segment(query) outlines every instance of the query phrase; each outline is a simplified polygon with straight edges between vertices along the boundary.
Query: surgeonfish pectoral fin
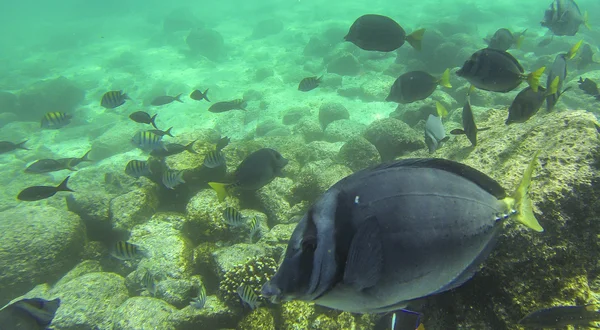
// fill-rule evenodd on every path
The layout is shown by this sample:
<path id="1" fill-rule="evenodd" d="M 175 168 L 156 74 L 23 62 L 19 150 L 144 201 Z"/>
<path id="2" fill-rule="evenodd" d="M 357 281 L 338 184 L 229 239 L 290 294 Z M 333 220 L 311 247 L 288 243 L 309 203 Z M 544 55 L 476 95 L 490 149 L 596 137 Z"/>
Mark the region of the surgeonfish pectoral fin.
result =
<path id="1" fill-rule="evenodd" d="M 516 218 L 522 224 L 538 232 L 542 232 L 543 229 L 535 217 L 531 200 L 529 199 L 528 192 L 530 186 L 532 173 L 537 163 L 537 159 L 539 154 L 539 150 L 535 152 L 535 153 L 525 172 L 519 185 L 512 197 L 505 198 L 505 202 L 509 205 L 511 209 L 515 209 L 517 211 Z"/>
<path id="2" fill-rule="evenodd" d="M 440 102 L 436 101 L 436 109 L 438 116 L 438 117 L 443 118 L 448 116 L 448 111 Z"/>
<path id="3" fill-rule="evenodd" d="M 558 86 L 560 81 L 560 79 L 557 75 L 549 86 L 547 86 L 546 96 L 552 95 L 556 94 L 558 90 Z"/>
<path id="4" fill-rule="evenodd" d="M 591 31 L 591 27 L 589 23 L 589 15 L 587 11 L 585 11 L 583 17 L 583 23 L 586 28 Z"/>
<path id="5" fill-rule="evenodd" d="M 227 184 L 220 183 L 214 182 L 208 182 L 209 186 L 217 193 L 217 195 L 219 202 L 223 202 L 225 198 L 229 195 L 226 188 Z"/>
<path id="6" fill-rule="evenodd" d="M 371 287 L 377 284 L 381 276 L 383 261 L 383 254 L 381 240 L 381 229 L 376 217 L 369 217 L 362 222 L 358 227 L 350 244 L 346 265 L 344 270 L 343 283 L 351 285 L 358 290 L 360 290 Z"/>
<path id="7" fill-rule="evenodd" d="M 545 67 L 542 67 L 537 70 L 527 75 L 527 81 L 533 91 L 537 93 L 538 89 L 539 83 L 540 78 L 545 70 Z"/>
<path id="8" fill-rule="evenodd" d="M 419 51 L 421 50 L 421 42 L 423 38 L 424 32 L 425 34 L 425 29 L 419 29 L 406 36 L 406 41 L 415 49 Z"/>
<path id="9" fill-rule="evenodd" d="M 581 40 L 575 44 L 567 53 L 566 55 L 567 59 L 573 59 L 576 55 L 579 49 L 583 42 L 583 40 Z"/>
<path id="10" fill-rule="evenodd" d="M 469 97 L 473 91 L 474 91 L 476 87 L 472 84 L 471 84 L 467 92 L 467 97 Z M 470 100 L 469 101 L 470 103 Z"/>
<path id="11" fill-rule="evenodd" d="M 450 68 L 446 69 L 440 78 L 439 82 L 439 86 L 440 85 L 447 88 L 452 88 L 452 86 L 450 83 Z"/>

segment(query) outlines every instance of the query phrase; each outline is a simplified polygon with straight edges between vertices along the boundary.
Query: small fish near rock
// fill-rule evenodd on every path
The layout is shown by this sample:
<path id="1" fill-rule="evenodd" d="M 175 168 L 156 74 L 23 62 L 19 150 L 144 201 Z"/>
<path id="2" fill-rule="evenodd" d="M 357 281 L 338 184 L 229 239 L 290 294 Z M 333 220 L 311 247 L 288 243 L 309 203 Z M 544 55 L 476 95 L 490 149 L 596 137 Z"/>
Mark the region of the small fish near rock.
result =
<path id="1" fill-rule="evenodd" d="M 592 80 L 588 78 L 582 79 L 582 77 L 580 77 L 578 83 L 578 87 L 586 94 L 593 96 L 597 96 L 600 94 L 600 90 L 598 88 L 597 83 Z"/>
<path id="2" fill-rule="evenodd" d="M 363 50 L 372 51 L 391 52 L 401 47 L 407 41 L 415 50 L 420 50 L 425 29 L 419 29 L 408 35 L 402 27 L 395 21 L 387 16 L 371 14 L 367 14 L 360 17 L 353 23 L 344 39 L 354 44 Z"/>
<path id="3" fill-rule="evenodd" d="M 155 122 L 157 115 L 157 114 L 150 116 L 147 112 L 141 111 L 137 111 L 129 115 L 129 118 L 137 123 L 150 124 L 156 129 L 158 129 Z"/>
<path id="4" fill-rule="evenodd" d="M 43 117 L 41 121 L 41 128 L 50 129 L 58 129 L 62 128 L 66 126 L 70 123 L 73 116 L 71 114 L 67 114 L 62 112 L 47 112 Z"/>
<path id="5" fill-rule="evenodd" d="M 495 32 L 493 36 L 489 39 L 484 39 L 488 44 L 488 48 L 490 48 L 505 51 L 514 46 L 518 49 L 520 47 L 527 29 L 519 33 L 513 33 L 509 30 L 505 28 L 501 28 Z"/>
<path id="6" fill-rule="evenodd" d="M 210 106 L 208 110 L 209 112 L 216 113 L 220 113 L 229 111 L 234 110 L 246 110 L 247 103 L 245 100 L 241 99 L 237 99 L 235 100 L 229 101 L 225 101 L 217 102 Z"/>
<path id="7" fill-rule="evenodd" d="M 31 150 L 23 145 L 29 140 L 26 140 L 19 143 L 15 143 L 8 141 L 0 141 L 0 154 L 6 153 L 9 152 L 19 149 L 26 150 Z"/>
<path id="8" fill-rule="evenodd" d="M 155 98 L 151 101 L 151 105 L 156 106 L 160 106 L 165 105 L 171 103 L 175 101 L 182 103 L 184 102 L 180 99 L 180 98 L 182 94 L 179 94 L 175 96 L 162 95 L 164 96 L 159 96 Z"/>
<path id="9" fill-rule="evenodd" d="M 560 306 L 552 307 L 535 311 L 529 314 L 519 321 L 520 325 L 531 327 L 556 329 L 565 327 L 569 325 L 576 326 L 596 328 L 600 328 L 595 323 L 600 321 L 600 311 L 597 305 L 584 305 L 580 306 Z"/>
<path id="10" fill-rule="evenodd" d="M 178 154 L 187 151 L 193 154 L 197 154 L 193 147 L 195 140 L 186 145 L 174 143 L 165 144 L 164 149 L 155 149 L 150 152 L 151 156 L 162 158 L 162 157 L 166 157 Z"/>
<path id="11" fill-rule="evenodd" d="M 321 80 L 323 76 L 317 77 L 318 76 L 315 76 L 311 77 L 303 78 L 300 82 L 298 88 L 299 91 L 306 92 L 310 91 L 318 87 L 321 82 Z"/>
<path id="12" fill-rule="evenodd" d="M 467 95 L 467 99 L 463 108 L 462 115 L 462 119 L 463 129 L 455 129 L 450 132 L 450 134 L 455 135 L 466 135 L 474 148 L 477 144 L 477 132 L 484 131 L 490 129 L 489 127 L 485 128 L 477 128 L 474 117 L 470 101 L 470 97 Z"/>
<path id="13" fill-rule="evenodd" d="M 199 90 L 195 90 L 190 94 L 190 98 L 194 100 L 199 101 L 206 100 L 207 102 L 211 102 L 208 98 L 207 94 L 209 90 L 210 89 L 206 89 L 203 93 Z"/>
<path id="14" fill-rule="evenodd" d="M 130 99 L 128 95 L 122 91 L 110 91 L 105 93 L 102 97 L 101 102 L 101 106 L 107 109 L 113 109 L 118 107 L 122 105 L 128 100 Z"/>
<path id="15" fill-rule="evenodd" d="M 438 85 L 448 88 L 452 87 L 449 81 L 450 77 L 450 70 L 446 69 L 440 78 L 423 71 L 415 71 L 404 73 L 395 80 L 392 86 L 389 94 L 385 100 L 388 101 L 404 104 L 410 103 L 425 99 L 431 95 L 436 89 Z"/>
<path id="16" fill-rule="evenodd" d="M 127 163 L 125 170 L 125 173 L 130 176 L 137 178 L 144 176 L 148 176 L 152 174 L 152 173 L 149 166 L 147 161 L 136 160 L 132 160 Z"/>
<path id="17" fill-rule="evenodd" d="M 54 196 L 58 192 L 62 191 L 69 192 L 75 192 L 67 186 L 68 181 L 70 177 L 66 177 L 66 179 L 56 187 L 52 186 L 35 186 L 29 187 L 23 190 L 18 194 L 17 199 L 23 201 L 36 201 L 48 198 Z"/>

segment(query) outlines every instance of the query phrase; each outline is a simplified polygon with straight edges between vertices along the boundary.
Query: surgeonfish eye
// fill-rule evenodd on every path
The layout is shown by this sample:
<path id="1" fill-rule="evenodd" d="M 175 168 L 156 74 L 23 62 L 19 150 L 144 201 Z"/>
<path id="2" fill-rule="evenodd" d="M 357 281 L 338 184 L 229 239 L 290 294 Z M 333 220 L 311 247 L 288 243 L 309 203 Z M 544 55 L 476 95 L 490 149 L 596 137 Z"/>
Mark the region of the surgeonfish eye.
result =
<path id="1" fill-rule="evenodd" d="M 302 249 L 302 251 L 310 250 L 314 251 L 316 248 L 317 243 L 315 237 L 311 237 L 307 238 L 304 238 L 301 243 Z"/>

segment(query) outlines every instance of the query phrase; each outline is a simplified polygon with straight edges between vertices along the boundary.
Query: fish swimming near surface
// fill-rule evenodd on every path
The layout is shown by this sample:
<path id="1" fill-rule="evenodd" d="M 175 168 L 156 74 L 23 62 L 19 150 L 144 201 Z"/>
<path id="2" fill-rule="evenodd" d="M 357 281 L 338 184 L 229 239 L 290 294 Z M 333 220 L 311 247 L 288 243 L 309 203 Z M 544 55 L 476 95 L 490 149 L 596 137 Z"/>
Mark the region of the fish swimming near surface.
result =
<path id="1" fill-rule="evenodd" d="M 128 95 L 122 91 L 110 91 L 105 93 L 102 97 L 101 102 L 101 106 L 108 109 L 113 109 L 118 107 L 122 105 L 126 102 L 126 100 L 130 99 Z"/>
<path id="2" fill-rule="evenodd" d="M 175 101 L 182 103 L 184 102 L 180 99 L 180 98 L 182 94 L 181 93 L 175 96 L 169 96 L 167 95 L 159 96 L 155 98 L 151 101 L 151 105 L 156 106 L 160 106 L 165 105 L 171 103 Z"/>
<path id="3" fill-rule="evenodd" d="M 162 141 L 162 136 L 156 134 L 150 131 L 141 131 L 136 133 L 133 137 L 131 141 L 136 147 L 145 151 L 150 151 L 158 149 L 165 149 L 165 145 Z"/>
<path id="4" fill-rule="evenodd" d="M 125 173 L 130 176 L 137 178 L 144 176 L 148 176 L 152 174 L 152 173 L 148 164 L 147 161 L 136 160 L 132 160 L 127 163 L 125 170 Z"/>
<path id="5" fill-rule="evenodd" d="M 147 252 L 141 248 L 137 245 L 124 241 L 115 242 L 111 248 L 111 255 L 116 258 L 123 261 L 133 260 L 138 259 L 143 257 L 147 257 Z"/>
<path id="6" fill-rule="evenodd" d="M 68 169 L 69 170 L 73 171 L 77 170 L 74 167 L 85 161 L 90 161 L 88 157 L 90 151 L 87 151 L 82 157 L 78 158 L 71 158 L 49 159 L 42 159 L 36 161 L 30 165 L 25 169 L 25 173 L 30 173 L 37 174 L 46 173 Z"/>
<path id="7" fill-rule="evenodd" d="M 584 44 L 581 49 L 579 59 L 578 57 L 577 65 L 577 69 L 579 70 L 583 70 L 589 66 L 589 65 L 596 64 L 600 64 L 600 62 L 596 61 L 594 57 L 594 53 L 590 45 L 588 44 Z"/>
<path id="8" fill-rule="evenodd" d="M 544 17 L 541 25 L 548 28 L 554 35 L 561 36 L 574 36 L 578 31 L 582 23 L 589 28 L 587 13 L 582 14 L 581 10 L 574 0 L 554 0 L 544 14 Z"/>
<path id="9" fill-rule="evenodd" d="M 52 322 L 59 307 L 61 302 L 59 298 L 48 300 L 40 298 L 25 298 L 8 304 L 0 309 L 0 323 L 1 329 L 12 330 L 44 330 L 48 328 Z"/>
<path id="10" fill-rule="evenodd" d="M 581 306 L 560 306 L 543 309 L 532 312 L 519 321 L 519 324 L 530 327 L 545 328 L 550 328 L 555 329 L 565 327 L 569 325 L 586 327 L 599 328 L 595 323 L 600 321 L 600 312 L 597 305 L 585 305 Z"/>
<path id="11" fill-rule="evenodd" d="M 258 295 L 254 292 L 250 286 L 246 285 L 242 285 L 238 287 L 237 292 L 243 304 L 253 310 L 259 307 L 261 303 L 257 300 L 259 299 Z"/>
<path id="12" fill-rule="evenodd" d="M 448 69 L 444 71 L 441 77 L 435 77 L 428 73 L 423 71 L 415 71 L 404 73 L 395 80 L 392 86 L 389 94 L 385 100 L 388 101 L 406 104 L 425 99 L 431 95 L 439 85 L 449 88 L 452 87 L 449 81 L 450 75 L 450 70 Z"/>
<path id="13" fill-rule="evenodd" d="M 307 92 L 312 90 L 318 87 L 321 82 L 323 76 L 318 77 L 314 76 L 313 77 L 309 77 L 303 78 L 300 82 L 298 86 L 298 90 L 300 91 Z"/>
<path id="14" fill-rule="evenodd" d="M 518 49 L 521 45 L 525 35 L 526 29 L 519 33 L 513 33 L 509 30 L 505 28 L 501 28 L 496 31 L 492 37 L 488 39 L 484 39 L 488 44 L 488 48 L 490 48 L 505 51 L 514 46 Z"/>
<path id="15" fill-rule="evenodd" d="M 209 152 L 205 155 L 205 157 L 203 163 L 204 166 L 208 168 L 214 168 L 225 165 L 226 164 L 226 160 L 223 151 L 214 150 Z"/>
<path id="16" fill-rule="evenodd" d="M 157 114 L 150 116 L 147 112 L 141 111 L 137 111 L 129 115 L 129 118 L 137 123 L 150 124 L 156 129 L 158 129 L 155 123 L 156 118 Z"/>
<path id="17" fill-rule="evenodd" d="M 538 232 L 543 231 L 534 214 L 528 191 L 538 152 L 536 152 L 515 192 L 510 198 L 504 189 L 490 177 L 467 165 L 444 159 L 406 159 L 380 165 L 356 172 L 336 183 L 317 199 L 297 225 L 290 238 L 284 258 L 275 275 L 262 287 L 262 296 L 273 301 L 303 300 L 334 309 L 355 313 L 381 313 L 405 308 L 409 302 L 459 287 L 470 279 L 493 250 L 494 242 L 503 230 L 505 221 L 513 219 Z"/>
<path id="18" fill-rule="evenodd" d="M 555 77 L 548 90 L 540 86 L 537 92 L 534 92 L 529 86 L 524 89 L 515 97 L 508 110 L 509 114 L 505 124 L 508 125 L 514 123 L 523 123 L 529 119 L 537 113 L 548 96 L 556 94 L 560 77 Z"/>
<path id="19" fill-rule="evenodd" d="M 152 130 L 148 130 L 148 132 L 152 132 L 151 133 L 162 137 L 166 135 L 167 136 L 174 137 L 171 131 L 173 127 L 171 127 L 166 130 L 165 131 L 157 129 Z"/>
<path id="20" fill-rule="evenodd" d="M 210 106 L 208 110 L 210 112 L 216 113 L 220 113 L 233 110 L 246 110 L 247 103 L 245 100 L 241 99 L 235 99 L 237 100 L 227 101 L 217 102 Z"/>
<path id="21" fill-rule="evenodd" d="M 467 95 L 467 99 L 463 108 L 462 115 L 462 119 L 463 129 L 455 129 L 450 132 L 450 134 L 455 135 L 460 135 L 464 134 L 468 138 L 473 148 L 477 145 L 477 133 L 480 131 L 484 131 L 489 129 L 489 127 L 485 128 L 477 128 L 474 117 L 470 101 L 470 97 L 471 96 Z"/>
<path id="22" fill-rule="evenodd" d="M 246 220 L 239 211 L 232 207 L 226 207 L 223 211 L 222 215 L 226 223 L 231 226 L 236 227 L 242 226 L 246 221 Z"/>
<path id="23" fill-rule="evenodd" d="M 203 92 L 199 91 L 200 90 L 195 90 L 190 94 L 190 98 L 194 100 L 199 101 L 206 100 L 207 102 L 211 102 L 208 98 L 207 94 L 209 89 L 207 89 Z"/>
<path id="24" fill-rule="evenodd" d="M 368 14 L 360 17 L 352 24 L 347 35 L 343 39 L 352 43 L 364 50 L 371 51 L 391 52 L 401 47 L 406 41 L 416 50 L 421 50 L 421 42 L 426 29 L 419 29 L 408 35 L 402 27 L 394 20 L 386 16 L 372 14 Z"/>
<path id="25" fill-rule="evenodd" d="M 163 170 L 162 178 L 162 182 L 165 187 L 169 189 L 173 189 L 179 185 L 185 183 L 186 183 L 183 178 L 184 172 L 185 171 L 179 170 L 174 170 L 168 169 L 164 171 Z"/>
<path id="26" fill-rule="evenodd" d="M 150 152 L 150 155 L 156 157 L 165 157 L 175 155 L 187 151 L 193 154 L 198 154 L 193 148 L 193 144 L 197 141 L 195 140 L 186 145 L 179 144 L 173 143 L 166 144 L 164 149 L 155 149 Z"/>
<path id="27" fill-rule="evenodd" d="M 582 43 L 582 41 L 577 42 L 567 53 L 559 54 L 555 57 L 555 59 L 547 76 L 547 86 L 551 85 L 555 78 L 559 79 L 557 87 L 556 92 L 547 96 L 546 101 L 547 111 L 549 112 L 553 110 L 560 97 L 564 92 L 562 88 L 563 83 L 566 78 L 568 72 L 567 69 L 567 61 L 573 58 L 576 54 L 578 50 Z"/>
<path id="28" fill-rule="evenodd" d="M 584 81 L 580 76 L 578 83 L 578 87 L 582 90 L 587 94 L 592 96 L 596 96 L 600 94 L 600 92 L 598 88 L 597 83 L 592 80 L 586 77 Z"/>
<path id="29" fill-rule="evenodd" d="M 276 177 L 283 177 L 282 169 L 287 165 L 289 161 L 283 157 L 280 153 L 273 149 L 267 148 L 262 148 L 248 155 L 236 169 L 234 173 L 234 181 L 230 184 L 225 183 L 209 182 L 208 184 L 216 191 L 219 201 L 223 201 L 228 194 L 228 188 L 234 188 L 244 190 L 257 190 L 268 184 Z"/>
<path id="30" fill-rule="evenodd" d="M 62 191 L 69 192 L 75 192 L 67 186 L 68 181 L 70 177 L 66 177 L 58 186 L 35 186 L 29 187 L 23 190 L 18 194 L 17 199 L 24 201 L 35 201 L 45 199 L 54 196 L 58 192 Z"/>
<path id="31" fill-rule="evenodd" d="M 192 298 L 192 300 L 189 305 L 196 309 L 201 309 L 205 306 L 207 298 L 206 290 L 203 284 L 201 282 L 198 295 L 196 298 Z"/>
<path id="32" fill-rule="evenodd" d="M 225 137 L 221 137 L 217 142 L 215 148 L 216 151 L 220 151 L 222 150 L 229 145 L 230 141 L 230 138 L 226 136 Z"/>
<path id="33" fill-rule="evenodd" d="M 41 127 L 47 129 L 58 129 L 62 128 L 66 126 L 71 122 L 72 116 L 71 114 L 67 114 L 62 112 L 47 112 L 42 118 L 41 123 Z"/>
<path id="34" fill-rule="evenodd" d="M 525 79 L 535 92 L 539 84 L 539 80 L 545 69 L 545 66 L 529 74 L 524 74 L 524 69 L 518 61 L 510 54 L 504 51 L 489 48 L 485 48 L 474 53 L 455 74 L 462 77 L 479 89 L 496 92 L 506 93 L 511 91 L 518 87 Z"/>
<path id="35" fill-rule="evenodd" d="M 13 151 L 18 149 L 27 150 L 31 150 L 23 145 L 29 140 L 27 140 L 18 143 L 14 143 L 9 141 L 0 141 L 0 154 L 1 154 Z"/>

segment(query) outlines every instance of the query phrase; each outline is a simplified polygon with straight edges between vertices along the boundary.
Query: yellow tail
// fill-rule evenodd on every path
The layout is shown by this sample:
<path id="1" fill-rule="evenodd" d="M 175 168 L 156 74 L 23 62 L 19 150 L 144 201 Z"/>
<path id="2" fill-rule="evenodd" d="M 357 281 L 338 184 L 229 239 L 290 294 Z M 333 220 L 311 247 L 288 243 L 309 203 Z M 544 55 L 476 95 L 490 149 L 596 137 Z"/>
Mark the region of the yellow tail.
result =
<path id="1" fill-rule="evenodd" d="M 532 173 L 537 162 L 539 151 L 537 151 L 528 166 L 518 187 L 512 197 L 505 198 L 504 201 L 510 209 L 513 209 L 517 211 L 516 216 L 517 221 L 535 231 L 542 233 L 543 229 L 535 217 L 531 200 L 529 199 L 528 192 L 530 186 Z"/>
<path id="2" fill-rule="evenodd" d="M 545 67 L 542 67 L 537 70 L 527 75 L 527 81 L 533 91 L 536 92 L 538 91 L 539 82 L 540 78 L 545 70 Z"/>
<path id="3" fill-rule="evenodd" d="M 443 86 L 447 88 L 452 88 L 452 86 L 450 83 L 450 69 L 446 69 L 443 74 L 438 81 L 439 85 Z"/>
<path id="4" fill-rule="evenodd" d="M 557 93 L 558 91 L 558 87 L 560 80 L 558 76 L 556 77 L 555 77 L 551 84 L 548 86 L 547 87 L 546 95 L 552 95 Z"/>
<path id="5" fill-rule="evenodd" d="M 421 50 L 421 44 L 425 30 L 426 29 L 419 29 L 409 34 L 411 35 L 406 36 L 406 40 L 413 48 L 417 50 Z"/>
<path id="6" fill-rule="evenodd" d="M 226 188 L 227 188 L 228 184 L 219 183 L 215 182 L 208 182 L 209 186 L 217 193 L 217 197 L 219 201 L 220 202 L 224 201 L 224 200 L 229 194 Z"/>
<path id="7" fill-rule="evenodd" d="M 448 116 L 448 112 L 447 110 L 440 102 L 436 101 L 436 107 L 437 113 L 440 118 L 444 118 Z"/>
<path id="8" fill-rule="evenodd" d="M 566 56 L 567 56 L 567 59 L 572 59 L 576 56 L 577 52 L 582 44 L 583 42 L 583 40 L 581 40 L 575 44 L 568 52 Z"/>

